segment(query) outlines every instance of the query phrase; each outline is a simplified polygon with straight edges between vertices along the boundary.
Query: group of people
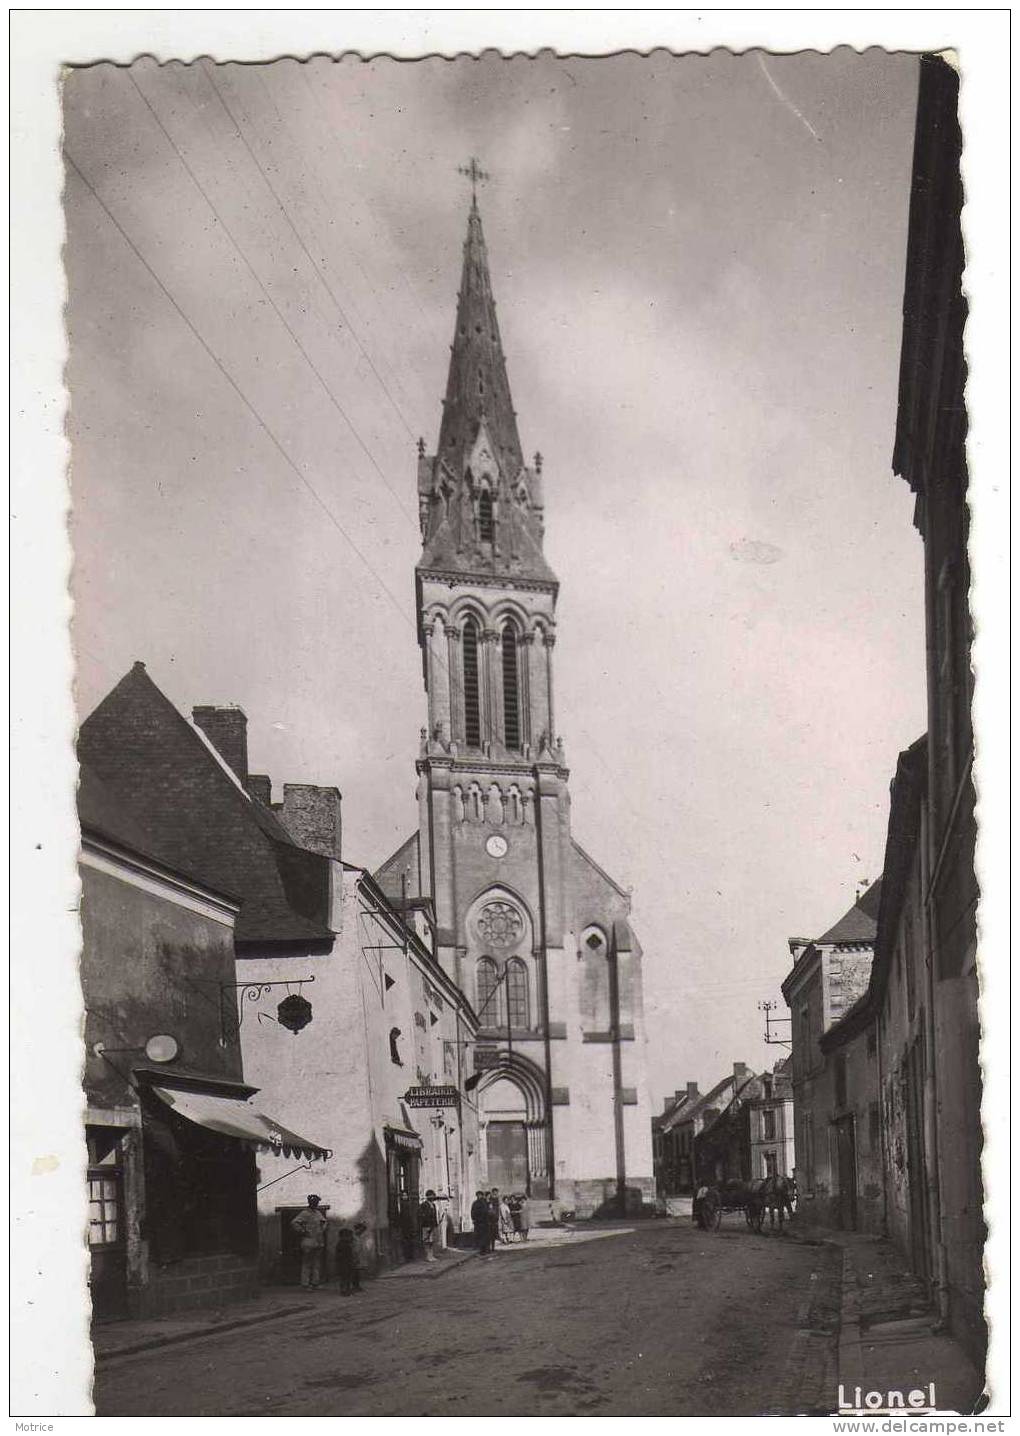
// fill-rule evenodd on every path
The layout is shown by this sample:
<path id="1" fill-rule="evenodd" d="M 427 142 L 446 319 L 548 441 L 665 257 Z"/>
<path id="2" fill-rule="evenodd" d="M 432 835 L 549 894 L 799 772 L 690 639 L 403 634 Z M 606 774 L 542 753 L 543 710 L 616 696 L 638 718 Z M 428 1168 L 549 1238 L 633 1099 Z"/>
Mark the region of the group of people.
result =
<path id="1" fill-rule="evenodd" d="M 306 1208 L 292 1220 L 291 1227 L 298 1234 L 301 1259 L 300 1284 L 306 1289 L 317 1289 L 323 1284 L 327 1255 L 327 1211 L 317 1194 L 308 1194 Z M 359 1251 L 359 1237 L 367 1229 L 365 1223 L 359 1222 L 352 1225 L 341 1225 L 338 1231 L 335 1252 L 336 1273 L 342 1295 L 361 1293 Z"/>
<path id="2" fill-rule="evenodd" d="M 494 1252 L 497 1242 L 508 1244 L 516 1239 L 527 1240 L 529 1228 L 526 1199 L 520 1194 L 502 1196 L 496 1187 L 488 1191 L 478 1190 L 470 1212 L 477 1248 L 480 1254 L 489 1255 Z"/>

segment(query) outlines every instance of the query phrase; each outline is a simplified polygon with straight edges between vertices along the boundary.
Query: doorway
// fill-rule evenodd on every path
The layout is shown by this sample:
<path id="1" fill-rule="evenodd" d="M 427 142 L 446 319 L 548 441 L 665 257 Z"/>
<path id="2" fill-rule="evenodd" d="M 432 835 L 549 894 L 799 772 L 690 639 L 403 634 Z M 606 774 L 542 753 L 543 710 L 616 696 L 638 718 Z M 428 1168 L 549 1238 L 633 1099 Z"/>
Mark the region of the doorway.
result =
<path id="1" fill-rule="evenodd" d="M 98 1320 L 122 1317 L 128 1315 L 126 1225 L 124 1199 L 124 1178 L 120 1154 L 120 1141 L 124 1134 L 122 1129 L 90 1127 L 87 1131 L 89 1158 L 88 1173 L 90 1274 L 89 1285 L 94 1317 Z"/>
<path id="2" fill-rule="evenodd" d="M 488 1156 L 487 1171 L 489 1187 L 497 1187 L 503 1192 L 526 1194 L 529 1188 L 527 1129 L 523 1121 L 490 1121 L 487 1130 L 487 1148 Z"/>
<path id="3" fill-rule="evenodd" d="M 857 1170 L 854 1116 L 846 1116 L 835 1122 L 839 1219 L 841 1228 L 855 1231 L 857 1223 Z"/>

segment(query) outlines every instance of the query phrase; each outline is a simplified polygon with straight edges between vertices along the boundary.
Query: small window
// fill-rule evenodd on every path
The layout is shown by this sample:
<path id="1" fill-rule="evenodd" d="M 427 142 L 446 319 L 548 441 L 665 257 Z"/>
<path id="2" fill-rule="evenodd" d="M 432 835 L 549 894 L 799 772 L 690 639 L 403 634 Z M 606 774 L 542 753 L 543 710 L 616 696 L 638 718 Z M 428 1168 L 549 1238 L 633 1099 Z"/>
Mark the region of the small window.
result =
<path id="1" fill-rule="evenodd" d="M 763 1109 L 762 1115 L 763 1131 L 763 1139 L 767 1141 L 771 1141 L 775 1140 L 776 1134 L 776 1114 L 774 1109 Z"/>
<path id="2" fill-rule="evenodd" d="M 492 499 L 488 490 L 483 490 L 480 496 L 478 510 L 479 538 L 481 542 L 491 544 L 494 540 L 494 520 Z"/>
<path id="3" fill-rule="evenodd" d="M 837 1056 L 835 1064 L 835 1104 L 838 1109 L 844 1108 L 847 1103 L 847 1067 L 845 1053 Z"/>
<path id="4" fill-rule="evenodd" d="M 880 1122 L 880 1111 L 878 1102 L 872 1102 L 869 1107 L 868 1123 L 869 1139 L 869 1146 L 872 1153 L 879 1151 L 881 1127 Z"/>

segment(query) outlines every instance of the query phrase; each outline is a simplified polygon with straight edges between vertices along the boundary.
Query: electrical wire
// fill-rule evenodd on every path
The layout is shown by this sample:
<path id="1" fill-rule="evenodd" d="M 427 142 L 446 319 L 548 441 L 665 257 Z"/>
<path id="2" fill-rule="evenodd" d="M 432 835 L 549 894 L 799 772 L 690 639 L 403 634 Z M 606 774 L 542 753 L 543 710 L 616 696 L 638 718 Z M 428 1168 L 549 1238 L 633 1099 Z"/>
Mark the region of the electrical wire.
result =
<path id="1" fill-rule="evenodd" d="M 362 344 L 334 290 L 308 248 L 279 195 L 268 174 L 243 132 L 234 114 L 218 86 L 208 63 L 200 61 L 199 66 L 254 163 L 258 169 L 292 232 L 334 304 L 340 317 L 375 376 L 408 434 L 413 439 L 414 433 L 386 383 L 371 357 Z"/>
<path id="2" fill-rule="evenodd" d="M 347 532 L 264 419 L 253 402 L 230 373 L 104 201 L 65 145 L 64 150 L 65 158 L 112 224 L 190 331 L 282 458 L 378 584 L 405 622 L 414 627 L 407 615 L 403 604 L 397 599 L 360 548 Z"/>

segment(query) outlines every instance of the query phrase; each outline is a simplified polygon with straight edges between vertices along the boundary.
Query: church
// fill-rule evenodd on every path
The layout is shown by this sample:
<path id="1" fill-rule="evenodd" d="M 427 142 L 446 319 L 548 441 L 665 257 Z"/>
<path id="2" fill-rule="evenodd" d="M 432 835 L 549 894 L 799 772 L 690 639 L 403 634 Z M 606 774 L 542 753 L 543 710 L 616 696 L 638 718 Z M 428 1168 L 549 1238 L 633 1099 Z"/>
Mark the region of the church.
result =
<path id="1" fill-rule="evenodd" d="M 629 923 L 630 897 L 572 837 L 567 759 L 556 729 L 554 667 L 558 581 L 544 555 L 542 456 L 524 462 L 496 315 L 481 217 L 473 191 L 445 398 L 435 454 L 418 442 L 418 495 L 423 550 L 415 571 L 417 618 L 428 711 L 417 762 L 418 828 L 375 875 L 393 902 L 431 900 L 437 959 L 474 1005 L 480 1024 L 472 1079 L 479 1117 L 478 1181 L 584 1216 L 631 1212 L 654 1197 L 642 999 L 641 949 Z"/>

